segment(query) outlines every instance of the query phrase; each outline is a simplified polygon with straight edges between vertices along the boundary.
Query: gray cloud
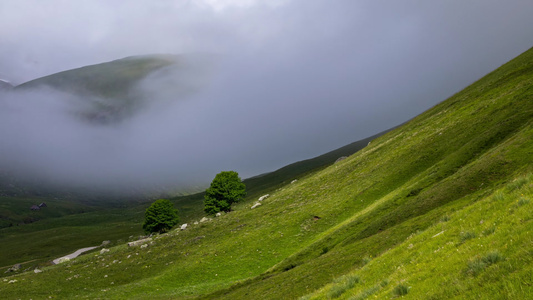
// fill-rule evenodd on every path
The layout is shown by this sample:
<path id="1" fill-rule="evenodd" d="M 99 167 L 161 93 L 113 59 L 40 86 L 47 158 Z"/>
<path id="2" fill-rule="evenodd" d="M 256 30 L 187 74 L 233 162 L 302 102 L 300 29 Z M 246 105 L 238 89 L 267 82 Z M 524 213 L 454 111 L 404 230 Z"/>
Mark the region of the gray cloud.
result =
<path id="1" fill-rule="evenodd" d="M 67 113 L 73 103 L 83 103 L 83 99 L 75 99 L 48 91 L 37 94 L 25 94 L 22 102 L 8 96 L 0 96 L 0 139 L 5 140 L 1 163 L 20 166 L 19 172 L 75 184 L 107 185 L 175 185 L 207 182 L 220 170 L 234 169 L 246 177 L 273 170 L 291 162 L 315 156 L 401 123 L 441 101 L 533 45 L 533 4 L 529 1 L 322 1 L 286 0 L 271 4 L 267 1 L 239 1 L 247 5 L 211 6 L 208 1 L 0 1 L 0 77 L 18 83 L 59 71 L 129 56 L 156 53 L 218 53 L 219 58 L 211 76 L 197 81 L 202 83 L 195 93 L 181 98 L 166 90 L 157 75 L 148 79 L 138 89 L 158 101 L 141 114 L 116 126 L 97 127 L 77 122 Z"/>

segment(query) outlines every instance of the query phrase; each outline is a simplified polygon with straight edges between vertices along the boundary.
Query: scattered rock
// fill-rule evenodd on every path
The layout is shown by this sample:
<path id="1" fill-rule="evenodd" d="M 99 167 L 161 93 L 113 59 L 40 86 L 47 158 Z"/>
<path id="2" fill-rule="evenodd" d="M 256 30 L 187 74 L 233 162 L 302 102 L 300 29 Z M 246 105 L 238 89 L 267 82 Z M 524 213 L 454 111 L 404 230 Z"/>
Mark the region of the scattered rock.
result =
<path id="1" fill-rule="evenodd" d="M 112 241 L 107 240 L 102 242 L 101 247 L 104 247 L 112 243 L 110 242 Z"/>
<path id="2" fill-rule="evenodd" d="M 10 280 L 8 283 L 10 284 L 15 283 L 19 280 L 13 279 L 15 280 Z"/>
<path id="3" fill-rule="evenodd" d="M 34 268 L 34 273 L 40 273 L 43 271 L 37 268 L 35 270 Z"/>
<path id="4" fill-rule="evenodd" d="M 103 254 L 110 251 L 109 249 L 105 248 L 104 248 L 100 250 L 100 254 Z"/>
<path id="5" fill-rule="evenodd" d="M 223 212 L 218 212 L 218 214 L 217 212 L 215 216 L 218 217 L 222 216 L 223 214 Z"/>
<path id="6" fill-rule="evenodd" d="M 200 220 L 200 223 L 202 223 L 212 220 L 210 218 L 204 217 Z"/>
<path id="7" fill-rule="evenodd" d="M 196 221 L 195 220 L 194 225 L 198 225 L 199 223 L 200 222 Z"/>
<path id="8" fill-rule="evenodd" d="M 18 271 L 22 268 L 21 264 L 16 264 L 14 265 L 5 271 L 4 273 L 14 272 Z"/>
<path id="9" fill-rule="evenodd" d="M 257 207 L 263 205 L 259 202 L 256 203 L 250 208 L 253 209 Z"/>
<path id="10" fill-rule="evenodd" d="M 139 247 L 142 249 L 149 247 L 148 246 L 148 244 L 144 244 Z"/>
<path id="11" fill-rule="evenodd" d="M 180 228 L 181 230 L 185 230 L 187 228 L 188 224 L 186 223 L 184 224 L 182 224 Z"/>
<path id="12" fill-rule="evenodd" d="M 264 195 L 260 197 L 259 197 L 258 201 L 262 201 L 269 197 L 269 194 L 266 194 Z"/>
<path id="13" fill-rule="evenodd" d="M 297 182 L 299 180 L 296 179 L 292 181 L 291 180 L 291 184 L 293 184 Z"/>
<path id="14" fill-rule="evenodd" d="M 145 243 L 152 241 L 152 238 L 144 238 L 146 239 L 136 240 L 138 241 L 129 242 L 128 245 L 130 247 L 139 246 Z"/>

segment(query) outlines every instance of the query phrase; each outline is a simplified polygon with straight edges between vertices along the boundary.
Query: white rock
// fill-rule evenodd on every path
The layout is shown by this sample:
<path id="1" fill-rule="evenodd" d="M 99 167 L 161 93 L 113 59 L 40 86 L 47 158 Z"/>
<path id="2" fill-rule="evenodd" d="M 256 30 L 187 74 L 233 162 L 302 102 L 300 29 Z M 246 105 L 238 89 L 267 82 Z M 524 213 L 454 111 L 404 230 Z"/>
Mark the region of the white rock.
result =
<path id="1" fill-rule="evenodd" d="M 297 182 L 299 180 L 294 179 L 296 180 L 291 181 L 291 184 L 293 184 Z"/>
<path id="2" fill-rule="evenodd" d="M 140 246 L 141 249 L 149 247 L 148 246 L 148 244 L 144 244 Z"/>
<path id="3" fill-rule="evenodd" d="M 57 262 L 57 264 L 59 264 L 70 261 L 70 258 L 66 257 L 61 257 L 63 258 L 59 258 Z"/>
<path id="4" fill-rule="evenodd" d="M 40 273 L 43 271 L 39 269 L 34 269 L 34 273 Z"/>
<path id="5" fill-rule="evenodd" d="M 145 238 L 147 239 L 136 240 L 138 241 L 129 242 L 128 245 L 129 247 L 140 246 L 140 245 L 145 243 L 148 242 L 152 241 L 152 238 Z"/>
<path id="6" fill-rule="evenodd" d="M 210 218 L 204 217 L 200 220 L 200 223 L 202 223 L 212 220 Z"/>
<path id="7" fill-rule="evenodd" d="M 258 202 L 254 204 L 251 208 L 252 209 L 256 208 L 257 207 L 262 205 L 262 204 Z"/>
<path id="8" fill-rule="evenodd" d="M 268 197 L 269 197 L 269 194 L 265 194 L 267 195 L 262 195 L 264 196 L 259 197 L 258 201 L 262 201 Z"/>
<path id="9" fill-rule="evenodd" d="M 182 224 L 180 228 L 181 230 L 185 230 L 187 228 L 188 224 L 186 223 L 184 224 Z"/>
<path id="10" fill-rule="evenodd" d="M 103 254 L 110 251 L 109 249 L 103 248 L 102 250 L 101 248 L 100 254 Z"/>

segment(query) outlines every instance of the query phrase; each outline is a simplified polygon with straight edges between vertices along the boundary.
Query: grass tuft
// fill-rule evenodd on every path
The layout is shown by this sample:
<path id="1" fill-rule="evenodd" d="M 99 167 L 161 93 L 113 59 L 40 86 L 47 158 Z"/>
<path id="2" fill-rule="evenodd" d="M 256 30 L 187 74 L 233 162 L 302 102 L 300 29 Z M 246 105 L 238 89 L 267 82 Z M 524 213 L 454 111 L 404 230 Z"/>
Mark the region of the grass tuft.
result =
<path id="1" fill-rule="evenodd" d="M 489 266 L 503 260 L 503 256 L 497 251 L 493 251 L 486 254 L 486 255 L 482 257 L 478 257 L 468 262 L 467 274 L 474 276 L 477 276 Z"/>
<path id="2" fill-rule="evenodd" d="M 530 200 L 526 198 L 522 197 L 521 197 L 517 203 L 519 207 L 520 206 L 526 205 L 530 203 Z"/>
<path id="3" fill-rule="evenodd" d="M 402 283 L 399 283 L 393 290 L 393 296 L 398 297 L 402 296 L 407 295 L 409 291 L 409 287 Z"/>
<path id="4" fill-rule="evenodd" d="M 500 202 L 505 200 L 505 194 L 501 191 L 499 191 L 495 193 L 493 197 L 493 200 L 496 201 Z"/>
<path id="5" fill-rule="evenodd" d="M 476 237 L 476 234 L 474 232 L 468 231 L 466 232 L 462 232 L 460 235 L 460 241 L 459 243 L 461 244 L 467 241 Z"/>
<path id="6" fill-rule="evenodd" d="M 367 264 L 372 260 L 369 256 L 366 256 L 362 258 L 362 266 L 366 265 Z"/>
<path id="7" fill-rule="evenodd" d="M 496 228 L 495 226 L 491 226 L 491 227 L 484 229 L 482 232 L 483 235 L 486 236 L 493 234 L 495 232 Z"/>
<path id="8" fill-rule="evenodd" d="M 360 277 L 356 275 L 350 275 L 346 276 L 343 276 L 338 278 L 334 281 L 335 285 L 329 290 L 328 295 L 329 298 L 337 298 L 339 297 L 348 290 L 353 288 L 356 284 L 360 282 Z"/>

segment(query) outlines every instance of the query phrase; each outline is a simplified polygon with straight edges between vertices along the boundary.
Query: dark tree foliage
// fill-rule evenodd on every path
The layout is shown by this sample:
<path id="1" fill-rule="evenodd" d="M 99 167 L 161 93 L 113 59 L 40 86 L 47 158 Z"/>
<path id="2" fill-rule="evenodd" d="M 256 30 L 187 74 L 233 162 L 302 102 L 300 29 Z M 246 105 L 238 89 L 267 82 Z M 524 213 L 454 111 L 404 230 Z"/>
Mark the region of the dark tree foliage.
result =
<path id="1" fill-rule="evenodd" d="M 177 211 L 174 207 L 173 203 L 166 199 L 159 199 L 152 204 L 145 212 L 145 220 L 143 226 L 144 231 L 147 233 L 162 233 L 166 232 L 179 222 Z"/>
<path id="2" fill-rule="evenodd" d="M 231 211 L 231 205 L 235 202 L 237 202 L 243 198 L 246 194 L 245 185 L 241 180 L 237 172 L 231 171 L 223 171 L 215 176 L 210 186 L 206 191 L 204 199 L 204 211 L 208 214 L 215 214 L 222 211 L 227 212 Z"/>

